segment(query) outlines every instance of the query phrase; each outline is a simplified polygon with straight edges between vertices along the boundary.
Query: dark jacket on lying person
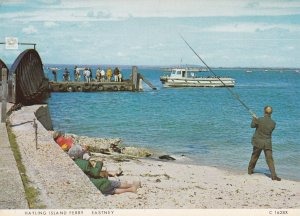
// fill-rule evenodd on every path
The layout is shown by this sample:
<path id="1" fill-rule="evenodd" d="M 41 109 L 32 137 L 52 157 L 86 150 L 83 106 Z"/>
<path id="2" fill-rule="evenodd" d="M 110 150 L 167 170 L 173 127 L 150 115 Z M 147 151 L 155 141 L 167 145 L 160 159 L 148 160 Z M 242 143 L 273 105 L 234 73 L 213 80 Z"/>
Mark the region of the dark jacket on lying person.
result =
<path id="1" fill-rule="evenodd" d="M 74 161 L 79 167 L 89 178 L 92 183 L 103 193 L 106 191 L 110 190 L 111 186 L 111 182 L 109 179 L 100 177 L 100 173 L 103 165 L 103 163 L 99 161 L 97 161 L 95 166 L 93 167 L 89 161 L 87 160 L 79 159 L 75 159 Z"/>

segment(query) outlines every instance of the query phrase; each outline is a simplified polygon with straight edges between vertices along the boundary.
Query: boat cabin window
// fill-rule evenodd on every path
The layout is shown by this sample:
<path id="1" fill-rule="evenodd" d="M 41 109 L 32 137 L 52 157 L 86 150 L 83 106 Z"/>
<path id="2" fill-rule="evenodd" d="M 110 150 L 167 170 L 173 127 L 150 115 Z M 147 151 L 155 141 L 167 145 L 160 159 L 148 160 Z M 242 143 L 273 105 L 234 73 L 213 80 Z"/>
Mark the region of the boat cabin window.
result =
<path id="1" fill-rule="evenodd" d="M 175 69 L 173 70 L 172 71 L 171 76 L 174 77 L 180 78 L 183 77 L 187 77 L 189 74 L 190 73 L 185 70 L 179 69 Z"/>
<path id="2" fill-rule="evenodd" d="M 195 73 L 193 72 L 188 72 L 187 75 L 187 77 L 191 78 L 189 77 L 194 78 L 195 77 Z"/>

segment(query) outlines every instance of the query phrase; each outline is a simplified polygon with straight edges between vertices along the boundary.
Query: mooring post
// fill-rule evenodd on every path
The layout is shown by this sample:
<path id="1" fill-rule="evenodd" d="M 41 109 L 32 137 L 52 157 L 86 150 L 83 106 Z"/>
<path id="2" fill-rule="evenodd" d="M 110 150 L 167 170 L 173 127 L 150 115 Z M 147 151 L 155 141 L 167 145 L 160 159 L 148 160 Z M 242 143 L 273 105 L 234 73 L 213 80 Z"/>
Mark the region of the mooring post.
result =
<path id="1" fill-rule="evenodd" d="M 143 82 L 142 84 L 143 78 L 143 77 L 139 72 L 138 75 L 138 91 L 142 91 L 143 89 L 143 84 L 142 86 Z"/>
<path id="2" fill-rule="evenodd" d="M 137 78 L 138 70 L 137 66 L 133 66 L 132 69 L 132 84 L 133 88 L 132 91 L 136 91 L 137 89 Z"/>
<path id="3" fill-rule="evenodd" d="M 7 105 L 7 70 L 6 68 L 2 68 L 1 73 L 2 71 L 2 99 L 1 116 L 1 123 L 5 123 L 6 121 Z"/>
<path id="4" fill-rule="evenodd" d="M 140 73 L 137 73 L 136 86 L 136 91 L 139 91 L 140 87 Z"/>

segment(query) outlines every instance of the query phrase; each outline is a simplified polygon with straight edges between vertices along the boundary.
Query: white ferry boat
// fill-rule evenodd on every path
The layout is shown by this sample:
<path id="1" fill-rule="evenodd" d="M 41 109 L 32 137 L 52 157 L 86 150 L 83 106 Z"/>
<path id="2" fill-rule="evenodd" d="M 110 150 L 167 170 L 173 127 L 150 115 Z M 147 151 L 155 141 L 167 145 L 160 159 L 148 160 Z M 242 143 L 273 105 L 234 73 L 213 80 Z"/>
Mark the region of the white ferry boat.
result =
<path id="1" fill-rule="evenodd" d="M 174 68 L 176 69 L 172 69 L 171 74 L 168 76 L 161 76 L 160 79 L 163 85 L 163 87 L 234 87 L 236 81 L 232 78 L 226 77 L 214 77 L 210 76 L 204 77 L 198 77 L 196 76 L 194 71 L 189 71 L 188 69 L 180 68 Z"/>

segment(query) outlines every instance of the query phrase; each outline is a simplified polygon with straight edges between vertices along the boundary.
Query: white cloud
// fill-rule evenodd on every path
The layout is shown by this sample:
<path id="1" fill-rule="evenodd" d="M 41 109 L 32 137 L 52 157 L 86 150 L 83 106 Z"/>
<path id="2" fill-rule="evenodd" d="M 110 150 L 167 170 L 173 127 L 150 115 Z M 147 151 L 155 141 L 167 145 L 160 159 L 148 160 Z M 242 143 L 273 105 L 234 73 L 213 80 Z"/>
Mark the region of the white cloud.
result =
<path id="1" fill-rule="evenodd" d="M 82 39 L 77 38 L 73 38 L 73 41 L 76 42 L 82 42 Z"/>
<path id="2" fill-rule="evenodd" d="M 171 0 L 113 0 L 109 1 L 89 0 L 76 0 L 48 1 L 44 0 L 26 1 L 11 0 L 14 4 L 4 3 L 0 8 L 0 18 L 4 31 L 14 35 L 19 32 L 24 35 L 38 33 L 39 37 L 29 36 L 37 42 L 41 51 L 48 50 L 42 54 L 46 62 L 58 62 L 67 63 L 72 61 L 78 63 L 96 63 L 100 60 L 105 63 L 135 61 L 139 63 L 154 64 L 160 61 L 164 64 L 179 62 L 184 53 L 188 53 L 185 58 L 187 63 L 198 62 L 197 57 L 192 55 L 177 34 L 178 30 L 190 40 L 192 44 L 209 65 L 242 65 L 254 59 L 257 64 L 261 62 L 272 65 L 274 61 L 266 56 L 259 56 L 262 60 L 256 59 L 256 53 L 246 52 L 252 44 L 260 43 L 260 47 L 264 47 L 264 51 L 272 56 L 274 49 L 285 51 L 295 65 L 300 65 L 297 57 L 299 53 L 298 47 L 300 31 L 299 16 L 275 16 L 280 15 L 300 14 L 300 1 L 258 0 Z M 198 17 L 186 19 L 131 19 L 131 17 L 137 18 L 160 17 Z M 56 49 L 65 50 L 61 58 L 57 58 Z M 235 56 L 243 51 L 247 54 L 247 62 L 244 55 L 239 58 Z M 103 23 L 97 21 L 115 21 L 127 20 L 123 22 L 111 22 Z M 102 50 L 114 50 L 106 53 Z M 222 53 L 215 51 L 222 49 Z M 156 60 L 155 56 L 161 57 Z M 120 44 L 115 42 L 121 40 Z M 5 33 L 0 32 L 0 36 Z M 83 46 L 83 42 L 88 46 Z"/>
<path id="3" fill-rule="evenodd" d="M 140 46 L 133 46 L 129 48 L 132 50 L 141 50 L 143 48 Z"/>
<path id="4" fill-rule="evenodd" d="M 268 31 L 281 31 L 296 32 L 300 32 L 300 26 L 298 25 L 291 25 L 293 24 L 288 25 L 278 24 L 258 23 L 233 23 L 229 24 L 226 24 L 217 26 L 213 26 L 208 28 L 198 29 L 195 31 L 214 32 L 233 32 L 231 33 L 239 32 L 243 32 L 250 33 Z"/>
<path id="5" fill-rule="evenodd" d="M 38 32 L 38 30 L 32 25 L 27 26 L 29 27 L 24 27 L 22 30 L 23 33 L 28 34 L 33 34 Z"/>
<path id="6" fill-rule="evenodd" d="M 121 57 L 125 57 L 128 56 L 124 53 L 119 51 L 118 53 L 117 51 L 117 56 Z"/>
<path id="7" fill-rule="evenodd" d="M 55 22 L 51 21 L 46 21 L 45 23 L 44 21 L 44 25 L 46 28 L 50 28 L 53 27 L 57 26 L 59 25 Z"/>
<path id="8" fill-rule="evenodd" d="M 36 21 L 53 22 L 70 21 L 74 22 L 79 21 L 115 21 L 123 19 L 125 18 L 121 18 L 111 17 L 108 15 L 103 15 L 100 11 L 96 14 L 94 15 L 79 9 L 77 10 L 69 10 L 59 9 L 57 10 L 49 8 L 47 9 L 42 9 L 34 11 L 26 12 L 18 12 L 4 13 L 0 13 L 0 19 L 4 19 L 14 21 L 19 21 L 23 22 L 28 21 Z"/>
<path id="9" fill-rule="evenodd" d="M 0 2 L 0 6 L 1 4 L 5 5 L 8 4 L 6 5 L 11 4 L 18 4 L 23 3 L 26 1 L 24 0 L 8 0 L 10 1 L 1 0 Z"/>
<path id="10" fill-rule="evenodd" d="M 290 50 L 295 50 L 295 47 L 293 46 L 289 46 L 285 47 L 285 50 L 292 51 Z"/>
<path id="11" fill-rule="evenodd" d="M 134 17 L 185 17 L 240 16 L 267 16 L 300 14 L 300 1 L 283 1 L 277 0 L 271 1 L 263 0 L 256 3 L 250 0 L 202 0 L 150 0 L 117 0 L 111 1 L 87 0 L 77 0 L 75 4 L 73 0 L 52 1 L 50 2 L 44 0 L 40 0 L 40 4 L 36 4 L 36 8 L 27 12 L 22 12 L 22 6 L 21 4 L 19 12 L 1 13 L 0 18 L 14 19 L 20 21 L 81 21 L 116 20 Z M 24 1 L 13 1 L 16 3 Z M 5 3 L 2 7 L 5 7 Z"/>
<path id="12" fill-rule="evenodd" d="M 156 49 L 164 47 L 165 45 L 161 43 L 157 43 L 159 44 L 155 44 L 148 47 L 150 49 Z"/>
<path id="13" fill-rule="evenodd" d="M 274 1 L 263 0 L 256 3 L 251 0 L 206 0 L 150 0 L 152 1 L 144 0 L 122 0 L 106 1 L 90 0 L 87 5 L 86 1 L 80 0 L 75 4 L 71 1 L 63 1 L 60 7 L 75 9 L 86 9 L 101 10 L 109 14 L 114 17 L 122 18 L 135 17 L 185 17 L 220 16 L 240 16 L 245 15 L 249 16 L 254 15 L 282 15 L 299 14 L 300 2 L 295 0 L 291 1 L 272 0 Z"/>
<path id="14" fill-rule="evenodd" d="M 58 4 L 62 1 L 58 0 L 38 0 L 39 3 L 42 3 L 48 5 Z"/>

